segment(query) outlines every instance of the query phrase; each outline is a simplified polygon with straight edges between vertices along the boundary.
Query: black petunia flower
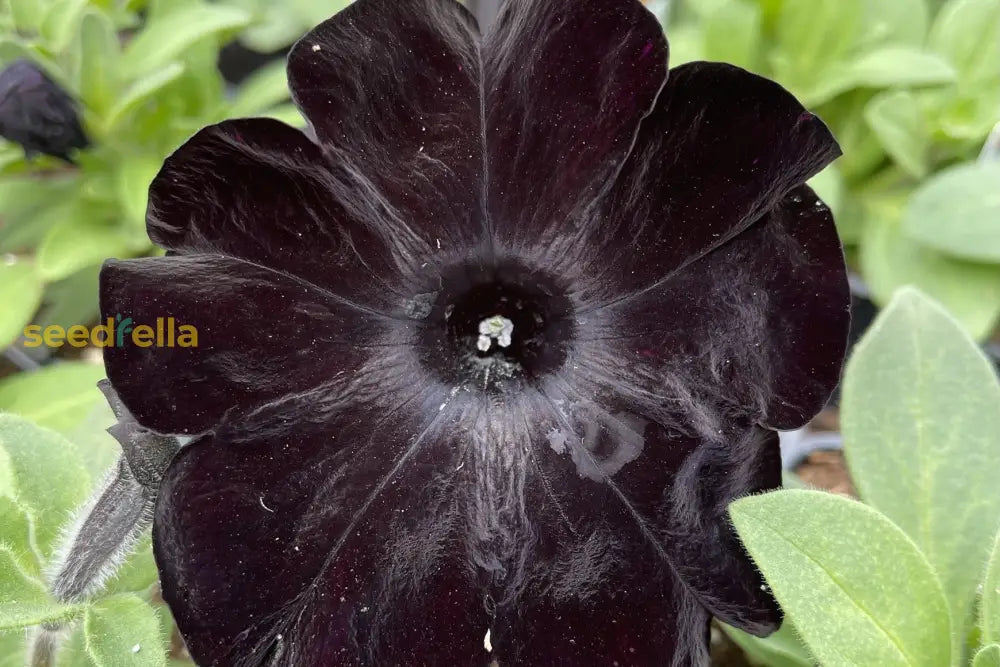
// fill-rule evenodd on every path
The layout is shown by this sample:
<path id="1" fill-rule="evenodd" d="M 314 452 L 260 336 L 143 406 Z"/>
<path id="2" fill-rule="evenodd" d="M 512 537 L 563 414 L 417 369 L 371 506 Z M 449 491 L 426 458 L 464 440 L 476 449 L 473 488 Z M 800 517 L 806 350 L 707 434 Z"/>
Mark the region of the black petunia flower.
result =
<path id="1" fill-rule="evenodd" d="M 493 30 L 482 37 L 470 15 L 453 0 L 360 0 L 298 41 L 289 58 L 290 86 L 316 138 L 269 119 L 234 120 L 204 129 L 168 159 L 150 191 L 148 232 L 171 256 L 109 263 L 101 274 L 103 315 L 129 314 L 138 324 L 168 316 L 197 327 L 200 348 L 119 346 L 105 351 L 108 376 L 137 421 L 157 432 L 198 436 L 172 461 L 161 491 L 153 532 L 163 591 L 194 657 L 202 665 L 691 665 L 705 660 L 709 615 L 760 635 L 776 629 L 782 616 L 728 523 L 726 505 L 736 497 L 781 485 L 777 430 L 799 427 L 821 408 L 837 381 L 846 341 L 848 293 L 842 252 L 829 211 L 803 183 L 840 153 L 827 128 L 777 84 L 724 64 L 694 63 L 667 72 L 667 46 L 657 22 L 636 0 L 509 0 Z"/>
<path id="2" fill-rule="evenodd" d="M 29 159 L 40 153 L 56 157 L 73 164 L 71 154 L 74 150 L 88 148 L 89 141 L 81 125 L 75 100 L 33 62 L 18 59 L 0 72 L 0 136 L 21 145 Z"/>

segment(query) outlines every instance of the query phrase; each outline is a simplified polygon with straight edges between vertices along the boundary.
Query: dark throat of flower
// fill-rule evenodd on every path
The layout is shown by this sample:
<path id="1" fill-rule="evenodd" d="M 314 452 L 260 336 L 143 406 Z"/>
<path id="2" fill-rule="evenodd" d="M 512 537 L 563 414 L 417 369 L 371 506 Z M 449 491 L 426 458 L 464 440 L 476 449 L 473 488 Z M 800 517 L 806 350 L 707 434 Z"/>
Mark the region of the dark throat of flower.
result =
<path id="1" fill-rule="evenodd" d="M 536 384 L 547 374 L 557 371 L 566 361 L 575 333 L 572 304 L 560 282 L 553 276 L 515 261 L 504 261 L 493 266 L 459 265 L 445 271 L 431 312 L 425 322 L 425 365 L 445 383 L 501 393 L 522 383 Z"/>

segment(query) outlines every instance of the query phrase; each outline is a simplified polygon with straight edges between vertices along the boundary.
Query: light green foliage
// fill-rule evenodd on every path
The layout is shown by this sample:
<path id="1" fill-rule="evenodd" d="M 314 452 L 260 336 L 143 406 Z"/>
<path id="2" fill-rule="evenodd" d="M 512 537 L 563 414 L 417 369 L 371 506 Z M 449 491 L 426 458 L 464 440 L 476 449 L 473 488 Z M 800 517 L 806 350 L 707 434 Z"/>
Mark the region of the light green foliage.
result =
<path id="1" fill-rule="evenodd" d="M 50 555 L 61 529 L 71 517 L 73 511 L 84 501 L 91 486 L 91 480 L 75 447 L 55 432 L 39 427 L 28 421 L 14 415 L 0 415 L 0 443 L 10 463 L 13 484 L 9 494 L 28 512 L 35 528 L 35 542 L 43 556 Z"/>
<path id="2" fill-rule="evenodd" d="M 163 667 L 166 663 L 166 657 L 159 619 L 148 603 L 134 595 L 119 595 L 102 600 L 87 609 L 84 621 L 84 634 L 87 653 L 97 667 Z"/>
<path id="3" fill-rule="evenodd" d="M 70 430 L 76 426 L 105 400 L 95 384 L 105 376 L 103 367 L 95 364 L 76 362 L 66 362 L 49 366 L 33 372 L 11 376 L 0 381 L 0 412 L 10 412 L 29 419 L 39 425 L 62 431 Z"/>
<path id="4" fill-rule="evenodd" d="M 829 125 L 845 152 L 836 167 L 839 176 L 836 220 L 849 254 L 879 305 L 885 305 L 895 290 L 911 283 L 935 297 L 979 340 L 993 332 L 1000 312 L 1000 218 L 997 201 L 1000 186 L 994 166 L 971 167 L 991 129 L 1000 121 L 1000 0 L 678 0 L 668 22 L 673 64 L 692 59 L 728 60 L 780 82 Z"/>
<path id="5" fill-rule="evenodd" d="M 947 254 L 963 259 L 1000 264 L 1000 163 L 979 162 L 962 164 L 941 172 L 922 186 L 912 197 L 904 219 L 904 231 L 918 242 Z"/>
<path id="6" fill-rule="evenodd" d="M 79 607 L 61 604 L 51 599 L 42 581 L 32 576 L 22 568 L 17 557 L 7 548 L 0 544 L 0 631 L 17 629 L 49 622 L 67 620 L 80 612 Z"/>
<path id="7" fill-rule="evenodd" d="M 891 301 L 856 348 L 845 372 L 840 419 L 851 476 L 864 504 L 817 492 L 786 491 L 740 500 L 731 507 L 731 515 L 742 538 L 786 612 L 786 627 L 791 623 L 821 665 L 997 665 L 1000 636 L 1000 490 L 996 482 L 996 463 L 1000 458 L 1000 387 L 994 369 L 965 331 L 943 308 L 914 289 L 903 289 Z M 767 666 L 810 664 L 805 654 L 784 651 L 792 632 L 768 641 L 730 632 L 742 647 Z"/>
<path id="8" fill-rule="evenodd" d="M 77 425 L 75 429 L 94 431 L 79 446 L 16 415 L 0 414 L 0 667 L 23 664 L 25 630 L 41 623 L 68 624 L 71 637 L 58 654 L 57 667 L 143 666 L 165 664 L 166 640 L 173 627 L 168 615 L 150 604 L 148 597 L 157 575 L 148 534 L 116 573 L 91 600 L 71 605 L 57 602 L 49 594 L 44 573 L 51 571 L 60 534 L 71 515 L 104 476 L 109 463 L 108 448 L 118 449 L 110 436 L 95 437 L 114 418 L 105 406 Z M 40 381 L 57 381 L 58 374 Z M 87 453 L 87 466 L 82 462 L 82 452 Z M 15 630 L 21 633 L 17 639 L 9 632 Z"/>
<path id="9" fill-rule="evenodd" d="M 4 260 L 0 256 L 0 303 L 5 304 L 0 310 L 0 348 L 5 347 L 21 335 L 24 326 L 30 322 L 41 301 L 43 292 L 43 283 L 38 271 L 29 261 Z"/>
<path id="10" fill-rule="evenodd" d="M 946 600 L 931 566 L 910 539 L 885 516 L 858 502 L 824 492 L 801 490 L 785 490 L 739 500 L 730 507 L 731 516 L 747 549 L 755 559 L 779 602 L 820 664 L 829 667 L 853 667 L 860 665 L 941 667 L 948 664 L 951 651 L 951 631 Z"/>
<path id="11" fill-rule="evenodd" d="M 989 559 L 982 587 L 979 616 L 979 628 L 983 643 L 991 643 L 1000 644 L 1000 533 L 999 531 L 993 544 L 992 552 Z"/>
<path id="12" fill-rule="evenodd" d="M 983 338 L 992 331 L 1000 313 L 1000 265 L 970 262 L 951 257 L 919 243 L 902 232 L 903 201 L 897 199 L 870 201 L 866 209 L 867 222 L 862 229 L 859 262 L 875 300 L 886 304 L 897 289 L 909 285 L 915 286 L 947 307 L 950 312 L 975 338 Z"/>
<path id="13" fill-rule="evenodd" d="M 243 90 L 229 94 L 217 68 L 220 47 L 265 17 L 234 1 L 191 0 L 111 2 L 103 0 L 14 0 L 0 3 L 0 69 L 18 58 L 28 58 L 40 66 L 79 102 L 81 118 L 93 146 L 77 154 L 78 169 L 68 169 L 54 158 L 42 157 L 28 163 L 18 147 L 0 139 L 0 299 L 0 349 L 13 341 L 36 314 L 45 289 L 47 309 L 72 312 L 79 324 L 89 323 L 97 312 L 97 293 L 45 288 L 61 281 L 84 282 L 106 258 L 142 256 L 154 251 L 144 230 L 148 186 L 166 157 L 199 128 L 232 116 L 267 115 L 289 100 L 283 66 L 268 70 Z M 306 10 L 327 12 L 340 8 L 309 1 L 292 8 L 298 17 Z M 19 257 L 16 278 L 4 263 L 2 252 Z M 279 109 L 283 117 L 301 123 L 288 109 Z M 296 37 L 308 29 L 297 19 Z M 137 11 L 148 9 L 145 20 Z"/>
<path id="14" fill-rule="evenodd" d="M 992 644 L 981 649 L 975 655 L 972 667 L 1000 667 L 1000 645 L 996 644 Z"/>
<path id="15" fill-rule="evenodd" d="M 858 346 L 847 368 L 843 387 L 842 424 L 849 467 L 861 498 L 890 518 L 918 544 L 942 580 L 959 637 L 971 619 L 973 598 L 1000 518 L 1000 496 L 994 466 L 1000 457 L 1000 386 L 989 363 L 962 329 L 945 311 L 915 290 L 903 290 L 896 296 Z"/>
<path id="16" fill-rule="evenodd" d="M 739 646 L 752 664 L 762 667 L 811 667 L 814 662 L 790 620 L 786 619 L 779 630 L 765 638 L 759 638 L 732 627 L 724 626 L 724 630 L 731 640 Z"/>

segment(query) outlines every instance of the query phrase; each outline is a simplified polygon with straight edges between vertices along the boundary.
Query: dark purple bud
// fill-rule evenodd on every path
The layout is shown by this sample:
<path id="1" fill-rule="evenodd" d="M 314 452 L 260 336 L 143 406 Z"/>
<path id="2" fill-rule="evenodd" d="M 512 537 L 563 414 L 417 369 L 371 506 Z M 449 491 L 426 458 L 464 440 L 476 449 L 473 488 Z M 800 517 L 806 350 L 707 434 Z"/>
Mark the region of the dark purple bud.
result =
<path id="1" fill-rule="evenodd" d="M 47 154 L 72 163 L 71 151 L 89 146 L 89 141 L 80 123 L 76 104 L 72 97 L 36 65 L 26 60 L 18 60 L 6 67 L 0 74 L 0 136 L 19 144 L 24 148 L 26 156 L 30 158 L 37 154 Z"/>

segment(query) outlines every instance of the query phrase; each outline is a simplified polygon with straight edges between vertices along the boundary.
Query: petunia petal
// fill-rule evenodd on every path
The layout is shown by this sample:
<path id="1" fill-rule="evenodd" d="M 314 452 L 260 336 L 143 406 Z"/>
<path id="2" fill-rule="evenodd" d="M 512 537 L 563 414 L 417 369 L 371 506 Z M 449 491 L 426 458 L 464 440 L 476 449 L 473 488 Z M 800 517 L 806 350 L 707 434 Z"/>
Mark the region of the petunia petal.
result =
<path id="1" fill-rule="evenodd" d="M 691 420 L 708 433 L 735 419 L 745 419 L 779 429 L 799 428 L 822 408 L 836 386 L 846 348 L 849 319 L 849 291 L 843 254 L 830 212 L 807 186 L 800 186 L 750 229 L 645 292 L 580 316 L 586 323 L 586 359 L 619 359 L 618 364 L 604 364 L 606 381 L 624 388 L 650 411 L 666 400 L 685 406 Z"/>
<path id="2" fill-rule="evenodd" d="M 151 239 L 174 254 L 220 254 L 241 259 L 298 277 L 344 298 L 389 311 L 400 307 L 399 269 L 409 263 L 404 259 L 415 247 L 401 231 L 387 229 L 382 219 L 357 206 L 358 197 L 316 146 L 298 130 L 271 119 L 239 119 L 204 128 L 169 157 L 150 187 L 147 226 Z"/>
<path id="3" fill-rule="evenodd" d="M 374 216 L 403 235 L 415 237 L 425 251 L 477 246 L 483 239 L 482 195 L 483 191 L 482 88 L 478 27 L 468 11 L 453 0 L 359 0 L 303 37 L 291 50 L 288 65 L 289 83 L 295 101 L 308 119 L 325 151 L 369 218 Z"/>
<path id="4" fill-rule="evenodd" d="M 840 155 L 839 147 L 825 125 L 778 84 L 728 64 L 698 62 L 673 69 L 651 115 L 643 121 L 634 148 L 608 196 L 581 221 L 575 251 L 552 260 L 581 277 L 581 298 L 602 304 L 656 285 L 699 257 L 738 235 L 778 203 L 789 191 L 807 180 Z"/>
<path id="5" fill-rule="evenodd" d="M 519 567 L 511 567 L 493 595 L 498 602 L 492 635 L 495 655 L 501 664 L 660 664 L 668 656 L 677 664 L 702 664 L 706 658 L 709 611 L 728 622 L 758 634 L 768 634 L 780 624 L 781 613 L 732 529 L 725 509 L 736 497 L 780 486 L 780 459 L 775 434 L 740 424 L 705 438 L 675 419 L 669 428 L 631 410 L 626 398 L 582 376 L 550 379 L 543 390 L 551 409 L 535 411 L 535 429 L 521 503 L 529 509 L 531 553 Z"/>
<path id="6" fill-rule="evenodd" d="M 142 338 L 140 346 L 120 324 L 121 340 L 104 350 L 107 374 L 127 407 L 143 426 L 164 433 L 198 433 L 210 428 L 231 408 L 245 411 L 284 394 L 302 391 L 341 374 L 350 373 L 374 355 L 388 355 L 409 340 L 405 324 L 344 301 L 303 280 L 241 260 L 219 256 L 199 255 L 107 262 L 101 273 L 101 309 L 104 319 L 131 319 L 132 332 L 141 325 L 151 326 L 150 333 L 163 332 L 159 339 Z M 181 346 L 181 326 L 193 326 L 197 333 L 196 346 Z"/>
<path id="7" fill-rule="evenodd" d="M 667 46 L 660 23 L 636 0 L 508 0 L 486 38 L 483 47 L 484 67 L 489 216 L 501 245 L 519 251 L 550 247 L 553 253 L 565 252 L 566 229 L 587 212 L 624 161 L 635 139 L 640 119 L 650 111 L 667 73 Z"/>
<path id="8" fill-rule="evenodd" d="M 415 383 L 401 364 L 383 359 L 319 389 L 272 404 L 243 419 L 227 421 L 216 432 L 183 449 L 164 481 L 154 525 L 154 544 L 165 596 L 195 660 L 202 665 L 276 665 L 295 667 L 330 665 L 486 665 L 484 637 L 488 625 L 481 583 L 467 556 L 467 526 L 460 495 L 474 471 L 461 465 L 468 453 L 453 440 L 459 432 L 449 428 L 452 399 L 445 390 Z"/>

